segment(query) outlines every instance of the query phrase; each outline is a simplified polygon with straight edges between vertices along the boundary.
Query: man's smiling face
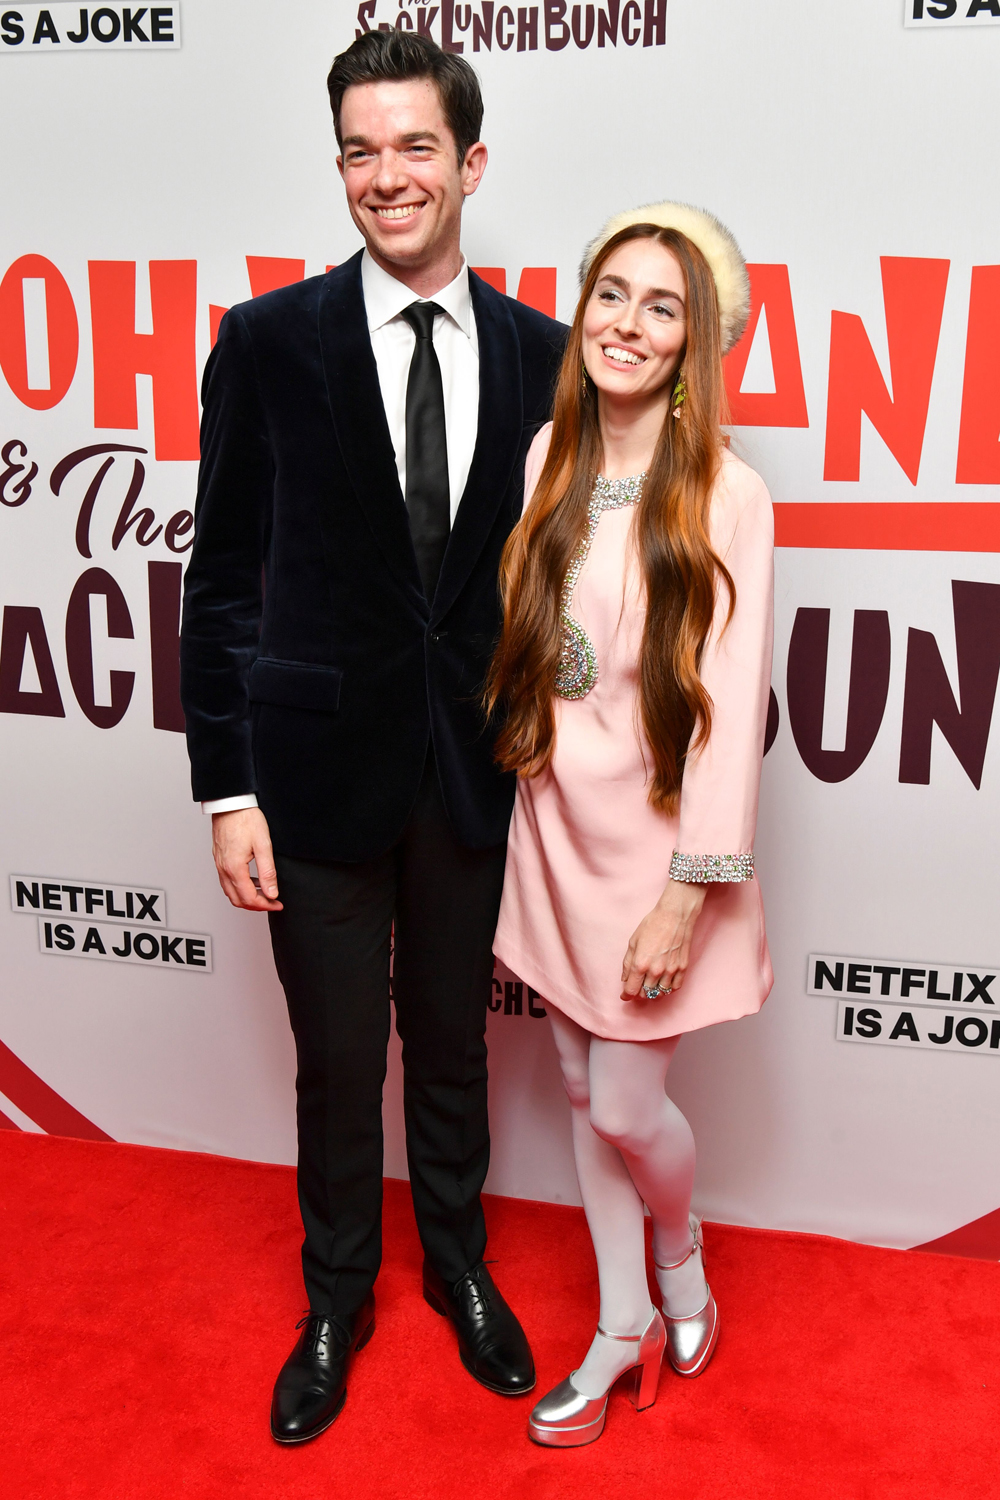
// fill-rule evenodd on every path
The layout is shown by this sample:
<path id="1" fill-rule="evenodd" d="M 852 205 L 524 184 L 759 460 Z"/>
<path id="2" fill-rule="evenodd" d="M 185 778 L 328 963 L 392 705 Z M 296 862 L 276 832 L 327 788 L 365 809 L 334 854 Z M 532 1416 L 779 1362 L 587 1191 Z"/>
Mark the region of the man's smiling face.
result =
<path id="1" fill-rule="evenodd" d="M 446 121 L 437 87 L 430 78 L 353 85 L 344 94 L 340 117 L 342 153 L 337 162 L 345 183 L 350 212 L 375 259 L 387 269 L 418 270 L 450 251 L 458 255 L 461 209 L 465 197 L 476 190 L 486 164 L 486 149 L 480 142 L 471 148 L 460 166 L 455 139 Z"/>

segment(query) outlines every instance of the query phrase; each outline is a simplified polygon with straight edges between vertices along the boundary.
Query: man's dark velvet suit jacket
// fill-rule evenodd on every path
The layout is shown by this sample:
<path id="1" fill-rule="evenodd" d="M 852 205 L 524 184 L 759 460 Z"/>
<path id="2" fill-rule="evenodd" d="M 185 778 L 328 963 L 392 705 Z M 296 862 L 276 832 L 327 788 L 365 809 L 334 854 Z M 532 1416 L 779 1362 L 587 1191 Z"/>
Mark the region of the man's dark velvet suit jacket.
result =
<path id="1" fill-rule="evenodd" d="M 486 726 L 477 700 L 499 629 L 498 566 L 503 544 L 521 512 L 524 458 L 533 434 L 547 418 L 566 333 L 562 325 L 501 294 L 470 272 L 480 363 L 479 425 L 474 459 L 430 607 L 423 593 L 385 417 L 363 301 L 359 255 L 329 273 L 246 302 L 227 313 L 204 375 L 202 453 L 194 546 L 186 577 L 181 680 L 195 799 L 207 800 L 256 792 L 278 853 L 304 859 L 358 861 L 383 853 L 399 838 L 417 793 L 431 737 L 446 807 L 458 839 L 472 848 L 488 847 L 506 838 L 515 779 L 499 772 L 492 757 L 496 726 Z"/>

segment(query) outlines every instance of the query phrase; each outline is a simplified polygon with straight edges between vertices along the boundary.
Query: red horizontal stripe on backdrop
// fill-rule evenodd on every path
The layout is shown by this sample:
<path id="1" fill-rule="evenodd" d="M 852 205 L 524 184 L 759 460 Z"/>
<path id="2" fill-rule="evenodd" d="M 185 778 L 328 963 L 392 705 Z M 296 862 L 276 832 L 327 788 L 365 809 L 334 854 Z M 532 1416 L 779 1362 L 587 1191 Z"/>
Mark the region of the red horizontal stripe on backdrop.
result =
<path id="1" fill-rule="evenodd" d="M 920 550 L 970 552 L 1000 552 L 1000 502 L 934 502 L 871 503 L 857 502 L 831 503 L 775 503 L 775 544 L 780 547 L 874 550 Z"/>
<path id="2" fill-rule="evenodd" d="M 114 1140 L 90 1121 L 59 1095 L 14 1054 L 6 1045 L 0 1042 L 0 1091 L 46 1133 L 73 1138 L 108 1142 Z"/>

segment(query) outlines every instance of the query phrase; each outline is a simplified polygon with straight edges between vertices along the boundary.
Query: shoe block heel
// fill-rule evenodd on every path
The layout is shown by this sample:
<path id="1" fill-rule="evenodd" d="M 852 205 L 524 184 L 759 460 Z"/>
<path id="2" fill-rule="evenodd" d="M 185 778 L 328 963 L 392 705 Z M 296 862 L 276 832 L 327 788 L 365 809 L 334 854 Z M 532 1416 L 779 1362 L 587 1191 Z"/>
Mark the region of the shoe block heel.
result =
<path id="1" fill-rule="evenodd" d="M 662 1362 L 662 1349 L 641 1364 L 636 1366 L 630 1378 L 628 1390 L 629 1397 L 637 1411 L 642 1411 L 652 1406 L 656 1398 Z"/>
<path id="2" fill-rule="evenodd" d="M 364 1348 L 373 1336 L 375 1329 L 375 1318 L 373 1317 L 367 1326 L 360 1335 L 354 1347 L 356 1353 Z"/>
<path id="3" fill-rule="evenodd" d="M 423 1291 L 423 1296 L 426 1303 L 439 1315 L 443 1317 L 448 1317 L 447 1309 L 431 1290 L 425 1287 Z"/>

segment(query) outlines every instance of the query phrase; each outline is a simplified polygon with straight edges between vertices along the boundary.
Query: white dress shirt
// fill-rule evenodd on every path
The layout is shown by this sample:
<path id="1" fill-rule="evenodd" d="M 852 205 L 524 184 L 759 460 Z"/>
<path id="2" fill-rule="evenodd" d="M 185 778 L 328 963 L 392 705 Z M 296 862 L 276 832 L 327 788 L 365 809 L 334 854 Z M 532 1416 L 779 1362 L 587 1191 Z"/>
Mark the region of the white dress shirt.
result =
<path id="1" fill-rule="evenodd" d="M 400 313 L 415 301 L 434 301 L 443 311 L 434 318 L 433 342 L 441 371 L 444 399 L 451 517 L 452 525 L 464 492 L 473 457 L 478 432 L 479 378 L 478 336 L 469 288 L 468 267 L 464 260 L 456 278 L 430 298 L 416 298 L 411 289 L 378 266 L 366 249 L 361 260 L 362 288 L 371 343 L 376 363 L 380 388 L 402 494 L 406 494 L 406 438 L 405 405 L 408 374 L 416 340 L 415 333 Z M 254 793 L 202 802 L 203 813 L 209 814 L 258 806 Z"/>
<path id="2" fill-rule="evenodd" d="M 414 331 L 400 314 L 415 301 L 432 301 L 444 310 L 434 318 L 433 341 L 441 371 L 444 398 L 451 518 L 453 524 L 471 466 L 478 430 L 479 382 L 478 336 L 471 303 L 467 266 L 465 261 L 455 279 L 431 298 L 416 298 L 411 289 L 379 267 L 366 250 L 362 258 L 362 285 L 371 343 L 377 366 L 380 387 L 402 493 L 406 494 L 406 439 L 405 406 L 408 374 L 416 340 Z"/>

